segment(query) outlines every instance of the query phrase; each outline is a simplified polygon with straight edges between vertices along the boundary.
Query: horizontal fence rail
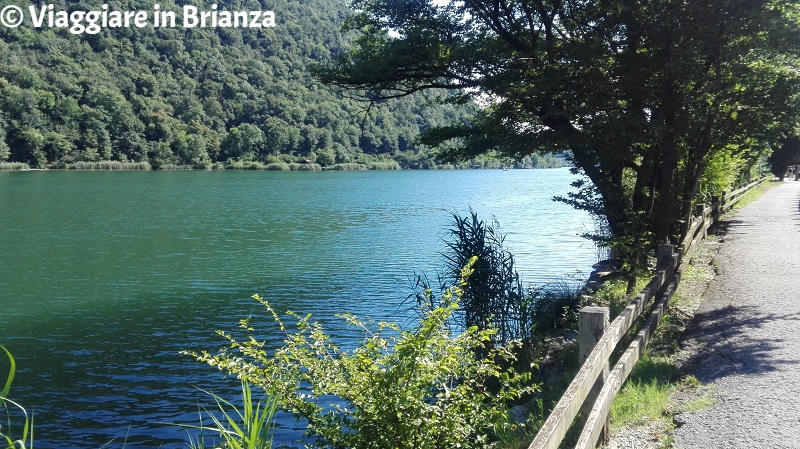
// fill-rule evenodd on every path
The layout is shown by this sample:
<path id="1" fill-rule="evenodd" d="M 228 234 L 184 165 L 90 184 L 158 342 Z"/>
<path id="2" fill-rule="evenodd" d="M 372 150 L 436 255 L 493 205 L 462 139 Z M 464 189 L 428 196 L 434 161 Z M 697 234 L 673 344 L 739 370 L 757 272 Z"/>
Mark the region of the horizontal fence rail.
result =
<path id="1" fill-rule="evenodd" d="M 608 426 L 611 404 L 643 352 L 650 338 L 660 322 L 679 283 L 681 277 L 699 242 L 706 237 L 708 230 L 723 214 L 740 201 L 744 194 L 763 183 L 767 178 L 762 178 L 734 191 L 712 198 L 712 204 L 698 204 L 694 216 L 689 220 L 683 240 L 677 246 L 666 244 L 658 245 L 656 273 L 649 283 L 611 323 L 607 324 L 608 308 L 586 307 L 581 312 L 579 345 L 590 342 L 594 349 L 580 349 L 583 365 L 527 449 L 557 449 L 580 411 L 583 418 L 583 427 L 575 448 L 586 449 L 595 448 L 599 440 L 608 443 L 609 431 Z M 635 336 L 614 367 L 608 370 L 609 359 L 619 343 L 655 298 L 656 302 L 647 321 Z"/>

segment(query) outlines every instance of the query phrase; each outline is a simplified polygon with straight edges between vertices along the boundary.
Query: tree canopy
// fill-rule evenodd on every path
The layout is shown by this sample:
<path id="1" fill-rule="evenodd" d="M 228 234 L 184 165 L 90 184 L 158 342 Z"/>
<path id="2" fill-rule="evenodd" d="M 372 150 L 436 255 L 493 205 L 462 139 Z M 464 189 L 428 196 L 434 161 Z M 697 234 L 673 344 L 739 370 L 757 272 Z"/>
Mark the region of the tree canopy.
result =
<path id="1" fill-rule="evenodd" d="M 354 45 L 317 73 L 327 83 L 362 92 L 363 99 L 374 101 L 403 97 L 431 89 L 455 90 L 483 105 L 480 112 L 468 123 L 453 123 L 426 131 L 422 141 L 439 147 L 444 154 L 457 160 L 492 151 L 518 157 L 534 153 L 571 152 L 573 162 L 589 179 L 581 193 L 564 200 L 605 217 L 615 245 L 629 255 L 642 246 L 678 238 L 710 168 L 728 160 L 727 169 L 739 172 L 751 166 L 798 124 L 799 63 L 798 2 L 781 0 L 638 1 L 632 0 L 468 0 L 458 2 L 355 0 L 352 7 L 360 12 L 346 21 L 345 30 L 359 32 Z"/>

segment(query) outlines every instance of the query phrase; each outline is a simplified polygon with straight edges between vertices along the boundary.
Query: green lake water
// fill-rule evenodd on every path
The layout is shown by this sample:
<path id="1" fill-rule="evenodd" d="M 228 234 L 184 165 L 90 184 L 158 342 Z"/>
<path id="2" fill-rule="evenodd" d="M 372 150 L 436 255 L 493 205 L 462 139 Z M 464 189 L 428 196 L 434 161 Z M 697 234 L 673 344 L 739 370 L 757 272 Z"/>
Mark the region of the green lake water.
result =
<path id="1" fill-rule="evenodd" d="M 214 331 L 235 329 L 240 319 L 252 315 L 259 321 L 265 311 L 249 297 L 256 292 L 280 309 L 314 314 L 339 339 L 355 337 L 334 314 L 348 312 L 381 320 L 407 321 L 412 315 L 402 304 L 411 291 L 409 278 L 417 271 L 435 277 L 453 211 L 465 215 L 471 206 L 483 219 L 497 218 L 524 282 L 548 283 L 566 276 L 587 277 L 596 256 L 594 247 L 577 235 L 594 230 L 591 218 L 551 199 L 568 191 L 574 178 L 567 169 L 548 170 L 339 172 L 0 172 L 0 340 L 17 358 L 18 371 L 11 397 L 35 412 L 36 448 L 96 448 L 114 440 L 108 447 L 145 448 L 185 448 L 186 433 L 168 423 L 197 424 L 198 402 L 211 408 L 213 402 L 194 386 L 225 392 L 236 391 L 238 383 L 178 352 L 182 350 L 215 350 L 224 344 Z M 275 440 L 290 443 L 298 438 L 298 425 L 283 415 Z M 279 337 L 264 330 L 264 338 L 278 343 Z"/>

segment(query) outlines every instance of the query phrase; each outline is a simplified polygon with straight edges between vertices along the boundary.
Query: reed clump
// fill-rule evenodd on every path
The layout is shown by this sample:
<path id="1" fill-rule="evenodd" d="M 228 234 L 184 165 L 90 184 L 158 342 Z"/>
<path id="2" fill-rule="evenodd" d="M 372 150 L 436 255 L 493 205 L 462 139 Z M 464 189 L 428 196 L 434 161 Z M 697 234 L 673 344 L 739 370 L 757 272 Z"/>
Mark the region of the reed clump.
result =
<path id="1" fill-rule="evenodd" d="M 65 167 L 69 170 L 100 170 L 123 171 L 148 171 L 152 169 L 152 166 L 147 162 L 132 162 L 110 161 L 81 161 L 70 164 Z"/>
<path id="2" fill-rule="evenodd" d="M 11 171 L 30 170 L 30 166 L 26 163 L 14 162 L 0 162 L 0 170 L 5 171 Z"/>
<path id="3" fill-rule="evenodd" d="M 397 161 L 393 161 L 379 162 L 371 162 L 366 165 L 369 170 L 400 170 L 402 169 L 400 165 Z"/>
<path id="4" fill-rule="evenodd" d="M 266 170 L 268 166 L 260 162 L 256 161 L 245 160 L 245 161 L 238 160 L 233 162 L 227 167 L 236 170 Z"/>
<path id="5" fill-rule="evenodd" d="M 577 318 L 581 303 L 579 284 L 566 279 L 550 285 L 524 285 L 516 269 L 514 256 L 504 247 L 505 236 L 500 233 L 497 222 L 488 223 L 480 219 L 472 209 L 467 217 L 452 213 L 453 225 L 449 230 L 450 238 L 446 240 L 447 248 L 444 252 L 444 270 L 439 276 L 439 283 L 433 283 L 424 275 L 415 277 L 414 293 L 410 296 L 421 306 L 436 307 L 441 300 L 442 294 L 439 285 L 446 285 L 458 279 L 460 268 L 475 256 L 474 271 L 463 286 L 463 293 L 459 311 L 454 314 L 456 325 L 463 328 L 490 326 L 498 331 L 492 337 L 492 344 L 503 345 L 514 341 L 522 342 L 517 354 L 522 366 L 529 365 L 546 356 L 551 342 L 573 332 L 577 327 Z"/>
<path id="6" fill-rule="evenodd" d="M 322 169 L 321 165 L 314 163 L 290 163 L 289 166 L 291 170 L 304 171 L 321 171 Z"/>
<path id="7" fill-rule="evenodd" d="M 357 163 L 341 163 L 330 166 L 330 169 L 335 170 L 352 171 L 363 170 L 367 170 L 366 165 Z"/>
<path id="8" fill-rule="evenodd" d="M 189 170 L 202 169 L 207 169 L 203 166 L 198 167 L 193 165 L 183 164 L 164 164 L 159 167 L 159 170 L 183 171 Z"/>
<path id="9" fill-rule="evenodd" d="M 287 171 L 291 170 L 291 168 L 290 164 L 283 162 L 278 162 L 274 163 L 266 164 L 265 167 L 266 170 L 277 171 Z"/>

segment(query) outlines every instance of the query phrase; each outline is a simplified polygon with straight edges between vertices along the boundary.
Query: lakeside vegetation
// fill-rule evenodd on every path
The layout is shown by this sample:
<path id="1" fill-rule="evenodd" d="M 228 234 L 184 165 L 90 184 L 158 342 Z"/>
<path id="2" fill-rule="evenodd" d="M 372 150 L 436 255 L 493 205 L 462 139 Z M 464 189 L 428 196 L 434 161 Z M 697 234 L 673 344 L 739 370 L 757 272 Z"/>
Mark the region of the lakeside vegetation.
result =
<path id="1" fill-rule="evenodd" d="M 151 165 L 146 162 L 131 162 L 109 161 L 80 161 L 66 166 L 67 169 L 74 170 L 108 170 L 127 171 L 131 170 L 136 171 L 146 171 L 151 169 Z"/>
<path id="2" fill-rule="evenodd" d="M 29 170 L 32 168 L 28 164 L 19 162 L 0 162 L 0 171 L 14 171 L 25 170 Z"/>
<path id="3" fill-rule="evenodd" d="M 311 171 L 332 170 L 349 171 L 372 170 L 397 170 L 412 169 L 435 170 L 472 169 L 528 169 L 561 168 L 568 165 L 568 161 L 562 156 L 536 157 L 527 157 L 518 161 L 502 158 L 479 157 L 467 162 L 455 163 L 440 163 L 431 158 L 423 161 L 417 159 L 413 161 L 407 157 L 390 157 L 372 158 L 363 156 L 358 158 L 356 162 L 321 164 L 313 162 L 301 156 L 280 155 L 283 157 L 268 156 L 263 160 L 238 160 L 199 165 L 172 163 L 160 165 L 157 170 L 244 170 Z M 137 171 L 147 171 L 155 168 L 148 162 L 124 162 L 113 160 L 103 160 L 101 161 L 81 161 L 70 163 L 60 162 L 49 165 L 46 169 L 86 170 Z M 20 162 L 0 162 L 0 171 L 16 171 L 33 170 L 29 164 Z"/>

